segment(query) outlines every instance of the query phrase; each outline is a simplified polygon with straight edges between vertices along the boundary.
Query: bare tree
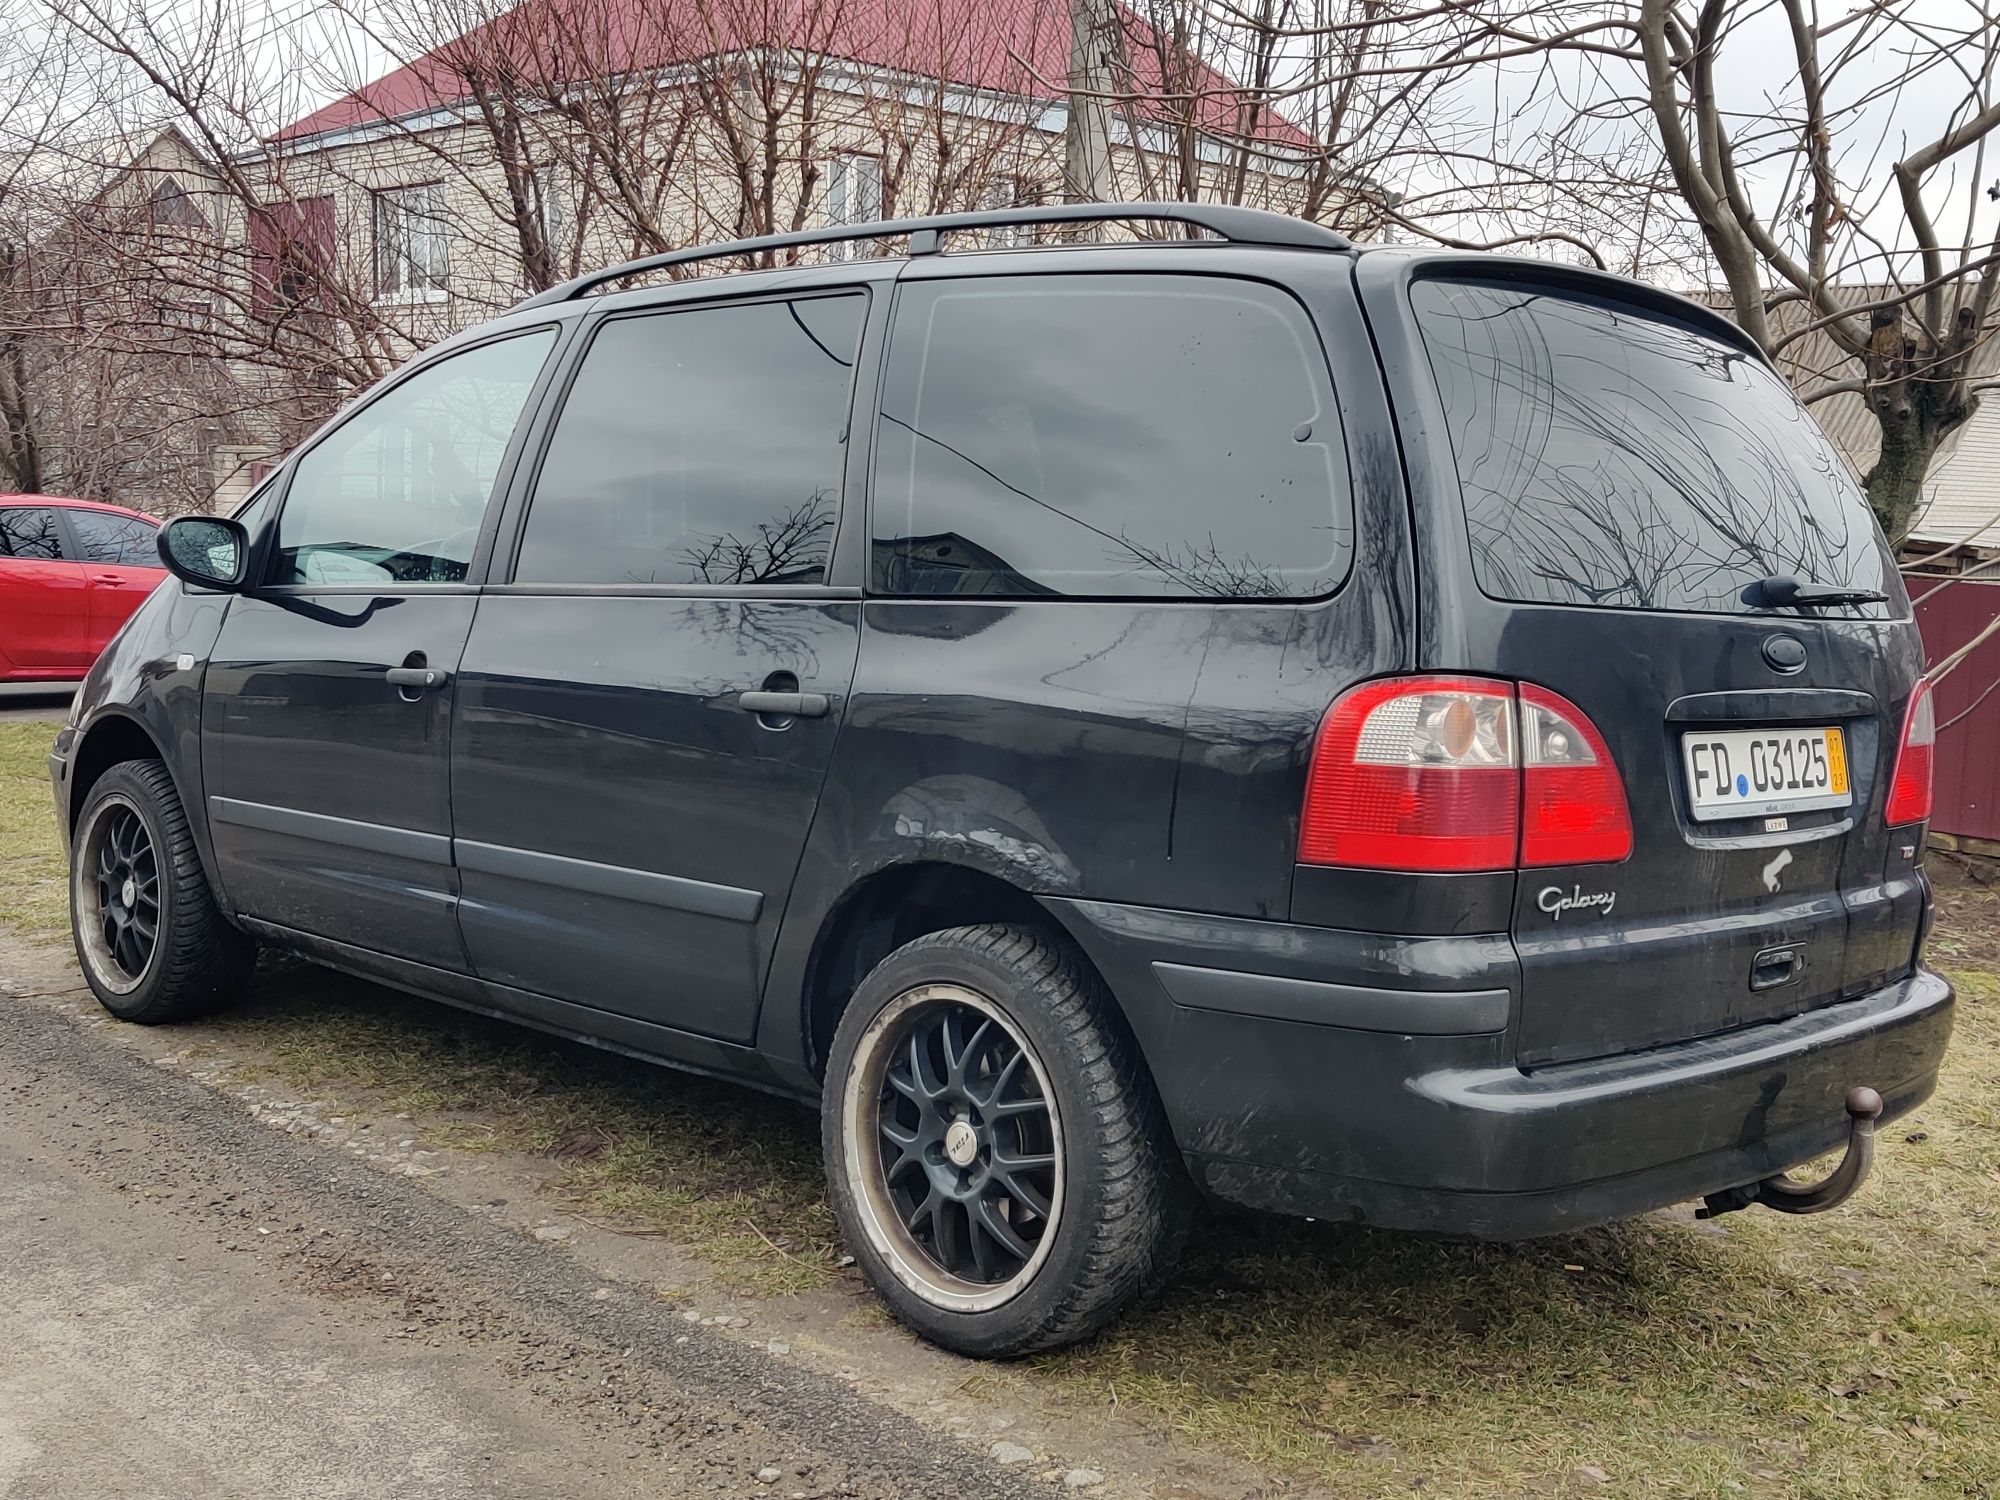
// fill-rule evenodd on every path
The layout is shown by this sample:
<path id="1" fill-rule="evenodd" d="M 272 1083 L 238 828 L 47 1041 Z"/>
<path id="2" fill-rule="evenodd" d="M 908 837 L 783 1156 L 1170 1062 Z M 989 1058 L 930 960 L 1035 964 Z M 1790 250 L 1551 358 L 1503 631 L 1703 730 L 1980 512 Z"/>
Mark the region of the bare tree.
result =
<path id="1" fill-rule="evenodd" d="M 0 484 L 13 491 L 38 492 L 43 489 L 43 428 L 37 395 L 36 354 L 41 341 L 44 297 L 38 284 L 33 251 L 53 229 L 47 180 L 51 174 L 55 143 L 62 133 L 74 56 L 66 47 L 21 45 L 0 58 Z M 24 18 L 10 11 L 0 15 L 18 28 Z"/>
<path id="2" fill-rule="evenodd" d="M 1739 323 L 1774 354 L 1812 329 L 1823 330 L 1850 365 L 1805 392 L 1808 400 L 1858 390 L 1881 427 L 1880 455 L 1865 479 L 1871 501 L 1891 537 L 1906 533 L 1921 500 L 1923 480 L 1944 438 L 1969 417 L 1977 400 L 1973 352 L 1991 334 L 2000 237 L 1981 230 L 1985 142 L 2000 121 L 1992 87 L 2000 34 L 1990 13 L 1968 9 L 1956 25 L 1937 26 L 1906 4 L 1883 5 L 1822 26 L 1800 0 L 1781 0 L 1798 87 L 1750 121 L 1731 120 L 1716 95 L 1715 68 L 1722 49 L 1741 33 L 1739 7 L 1711 0 L 1690 16 L 1663 0 L 1646 0 L 1637 19 L 1649 103 L 1669 170 L 1697 217 L 1729 285 Z M 1869 107 L 1887 87 L 1899 92 L 1944 88 L 1958 95 L 1939 132 L 1884 161 L 1894 127 Z M 1787 332 L 1771 318 L 1773 305 L 1797 299 L 1811 314 Z M 1747 138 L 1761 175 L 1780 184 L 1760 205 L 1745 160 Z M 1858 305 L 1835 292 L 1840 280 L 1881 285 L 1880 293 Z M 1900 55 L 1889 79 L 1867 79 L 1866 63 L 1884 49 Z M 1939 230 L 1949 196 L 1964 196 L 1955 235 Z"/>
<path id="3" fill-rule="evenodd" d="M 1609 26 L 1593 0 L 1460 0 L 1398 9 L 1374 0 L 1133 0 L 1114 8 L 1107 83 L 1096 94 L 1120 128 L 1115 172 L 1121 197 L 1253 203 L 1319 220 L 1368 237 L 1395 230 L 1454 244 L 1557 242 L 1602 263 L 1601 242 L 1629 238 L 1637 205 L 1658 190 L 1622 171 L 1607 172 L 1595 152 L 1560 159 L 1540 135 L 1518 140 L 1514 120 L 1476 95 L 1509 60 L 1552 57 L 1560 43 L 1584 43 Z"/>
<path id="4" fill-rule="evenodd" d="M 1591 34 L 1593 76 L 1610 82 L 1597 107 L 1609 114 L 1625 103 L 1658 152 L 1660 177 L 1698 227 L 1727 291 L 1734 318 L 1765 350 L 1795 368 L 1808 404 L 1851 393 L 1863 399 L 1881 438 L 1864 486 L 1886 532 L 1900 540 L 1920 506 L 1924 479 L 1944 440 L 1970 417 L 1983 387 L 1978 352 L 1995 331 L 2000 245 L 1985 153 L 2000 116 L 1993 77 L 2000 54 L 2000 18 L 1981 0 L 1950 8 L 1891 0 L 1824 18 L 1809 0 L 1631 0 L 1606 12 L 1616 31 Z M 1770 81 L 1765 91 L 1738 98 L 1725 84 L 1749 63 Z"/>
<path id="5" fill-rule="evenodd" d="M 842 0 L 691 0 L 637 8 L 612 0 L 507 6 L 503 0 L 445 0 L 442 5 L 409 3 L 386 12 L 372 35 L 406 65 L 385 84 L 359 90 L 344 118 L 365 118 L 456 179 L 479 211 L 453 231 L 485 259 L 519 260 L 521 285 L 539 289 L 596 261 L 801 228 L 828 208 L 825 165 L 839 156 L 868 158 L 866 202 L 845 205 L 849 218 L 973 206 L 996 180 L 1040 182 L 1048 149 L 1029 72 L 1008 51 L 1011 33 L 945 0 L 912 0 L 879 10 Z M 444 129 L 421 103 L 455 112 L 460 128 Z"/>

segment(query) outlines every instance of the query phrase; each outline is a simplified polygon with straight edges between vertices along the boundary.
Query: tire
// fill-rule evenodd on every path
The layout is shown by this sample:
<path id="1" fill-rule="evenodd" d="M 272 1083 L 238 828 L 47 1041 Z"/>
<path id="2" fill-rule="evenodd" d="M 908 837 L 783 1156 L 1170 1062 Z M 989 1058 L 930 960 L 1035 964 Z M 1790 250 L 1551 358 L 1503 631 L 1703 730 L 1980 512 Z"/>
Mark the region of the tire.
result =
<path id="1" fill-rule="evenodd" d="M 1087 1339 L 1165 1273 L 1184 1238 L 1191 1196 L 1153 1084 L 1110 997 L 1074 950 L 1028 927 L 959 927 L 918 938 L 885 958 L 861 984 L 834 1034 L 822 1104 L 823 1145 L 831 1198 L 847 1243 L 873 1287 L 902 1322 L 934 1343 L 976 1358 L 1010 1358 Z"/>
<path id="2" fill-rule="evenodd" d="M 101 1004 L 119 1019 L 150 1025 L 186 1020 L 218 1009 L 240 996 L 255 960 L 255 943 L 226 921 L 217 908 L 198 857 L 189 824 L 170 775 L 159 761 L 137 760 L 113 765 L 90 790 L 71 846 L 70 901 L 73 938 L 84 977 Z"/>

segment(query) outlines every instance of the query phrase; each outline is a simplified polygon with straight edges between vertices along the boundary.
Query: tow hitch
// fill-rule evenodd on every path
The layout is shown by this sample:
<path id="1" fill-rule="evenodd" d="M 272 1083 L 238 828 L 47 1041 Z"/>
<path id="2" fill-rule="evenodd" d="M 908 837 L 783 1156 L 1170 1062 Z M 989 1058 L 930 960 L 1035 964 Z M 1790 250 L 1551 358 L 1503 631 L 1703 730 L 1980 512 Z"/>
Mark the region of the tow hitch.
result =
<path id="1" fill-rule="evenodd" d="M 1851 1089 L 1844 1100 L 1851 1123 L 1845 1155 L 1832 1172 L 1818 1183 L 1799 1183 L 1783 1172 L 1759 1182 L 1707 1195 L 1696 1216 L 1703 1220 L 1758 1204 L 1784 1213 L 1809 1214 L 1831 1209 L 1848 1200 L 1867 1178 L 1873 1163 L 1875 1125 L 1883 1110 L 1883 1102 L 1877 1090 L 1863 1086 Z"/>

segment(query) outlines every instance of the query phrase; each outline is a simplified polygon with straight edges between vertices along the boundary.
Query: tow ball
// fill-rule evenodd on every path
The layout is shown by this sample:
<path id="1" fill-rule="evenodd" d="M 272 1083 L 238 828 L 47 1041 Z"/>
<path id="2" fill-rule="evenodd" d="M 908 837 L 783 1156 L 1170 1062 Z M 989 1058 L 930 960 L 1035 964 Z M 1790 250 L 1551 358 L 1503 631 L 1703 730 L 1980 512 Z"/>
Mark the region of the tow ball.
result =
<path id="1" fill-rule="evenodd" d="M 1868 1177 L 1873 1163 L 1875 1126 L 1884 1108 L 1878 1091 L 1861 1085 L 1850 1090 L 1844 1100 L 1850 1123 L 1846 1151 L 1841 1161 L 1830 1174 L 1817 1183 L 1800 1183 L 1783 1172 L 1762 1181 L 1707 1195 L 1695 1216 L 1708 1219 L 1757 1204 L 1790 1214 L 1812 1214 L 1832 1209 L 1849 1199 Z"/>

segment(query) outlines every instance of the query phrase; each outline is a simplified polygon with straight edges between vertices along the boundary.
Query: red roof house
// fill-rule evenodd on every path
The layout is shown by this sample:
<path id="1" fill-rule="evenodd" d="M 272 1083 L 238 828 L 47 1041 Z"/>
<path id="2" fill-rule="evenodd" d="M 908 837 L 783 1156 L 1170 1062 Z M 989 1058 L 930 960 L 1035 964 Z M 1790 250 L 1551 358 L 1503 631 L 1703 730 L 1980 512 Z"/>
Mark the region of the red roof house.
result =
<path id="1" fill-rule="evenodd" d="M 303 144 L 309 138 L 463 103 L 475 93 L 464 72 L 466 58 L 536 56 L 543 76 L 611 77 L 660 71 L 735 53 L 815 54 L 873 71 L 890 70 L 974 90 L 1059 103 L 1064 96 L 1070 41 L 1069 0 L 525 0 L 519 7 L 293 123 L 275 136 L 277 142 Z M 1159 39 L 1145 21 L 1120 9 L 1130 86 L 1140 113 L 1158 119 L 1183 117 L 1186 108 L 1161 89 Z M 1235 137 L 1248 124 L 1250 101 L 1245 92 L 1206 63 L 1189 61 L 1195 119 L 1209 132 Z M 1272 146 L 1316 150 L 1312 137 L 1267 107 L 1257 112 L 1255 135 Z M 549 58 L 550 48 L 582 49 L 582 43 L 562 39 L 588 38 L 593 57 Z"/>

